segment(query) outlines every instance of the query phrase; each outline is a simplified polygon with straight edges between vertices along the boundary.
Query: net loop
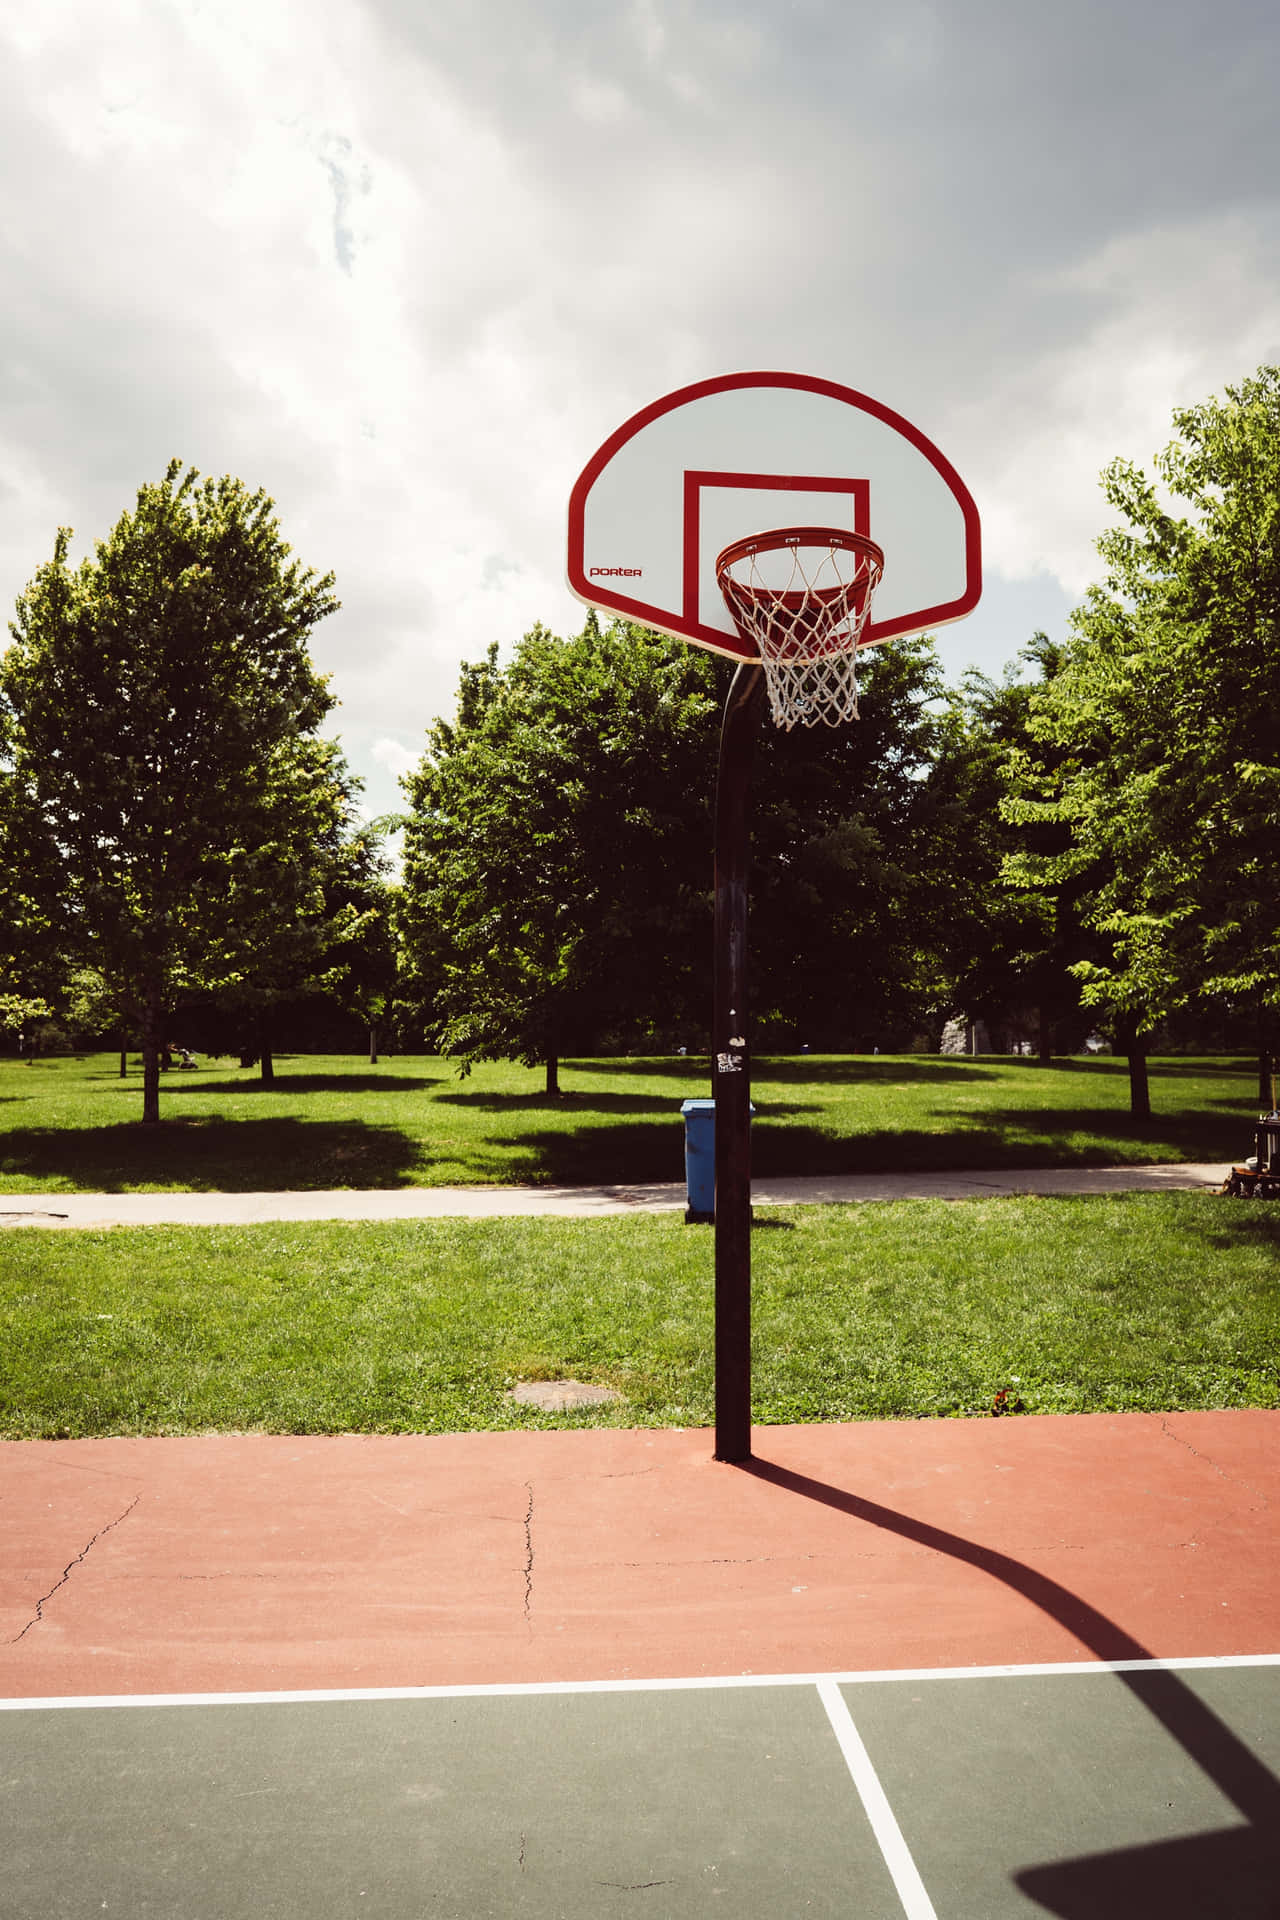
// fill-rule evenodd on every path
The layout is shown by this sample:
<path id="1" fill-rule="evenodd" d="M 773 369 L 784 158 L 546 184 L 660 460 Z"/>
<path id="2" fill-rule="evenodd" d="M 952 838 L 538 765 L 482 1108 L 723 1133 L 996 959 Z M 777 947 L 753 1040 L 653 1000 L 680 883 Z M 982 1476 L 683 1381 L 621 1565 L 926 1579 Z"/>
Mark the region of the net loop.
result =
<path id="1" fill-rule="evenodd" d="M 839 529 L 807 527 L 768 530 L 730 544 L 716 558 L 716 577 L 726 604 L 742 637 L 756 647 L 764 670 L 773 721 L 783 729 L 819 723 L 835 726 L 858 716 L 856 655 L 885 562 L 882 550 L 867 537 Z"/>

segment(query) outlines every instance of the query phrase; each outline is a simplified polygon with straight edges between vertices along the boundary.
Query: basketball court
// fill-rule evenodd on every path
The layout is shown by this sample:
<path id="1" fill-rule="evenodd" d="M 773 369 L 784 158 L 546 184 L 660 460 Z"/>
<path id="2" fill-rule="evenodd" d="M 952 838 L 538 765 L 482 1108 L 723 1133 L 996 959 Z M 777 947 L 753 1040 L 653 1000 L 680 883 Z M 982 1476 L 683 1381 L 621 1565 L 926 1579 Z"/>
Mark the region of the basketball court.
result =
<path id="1" fill-rule="evenodd" d="M 736 660 L 722 737 L 717 813 L 715 1013 L 716 1432 L 543 1430 L 466 1435 L 113 1439 L 0 1447 L 6 1559 L 0 1578 L 2 1920 L 117 1915 L 191 1920 L 675 1916 L 976 1920 L 1050 1913 L 1078 1920 L 1280 1916 L 1280 1414 L 1253 1411 L 750 1428 L 748 800 L 752 739 L 765 694 L 780 727 L 856 723 L 858 649 L 964 617 L 982 590 L 978 512 L 961 479 L 928 437 L 888 407 L 835 383 L 789 374 L 736 374 L 680 390 L 633 415 L 593 455 L 570 496 L 568 575 L 580 598 Z"/>
<path id="2" fill-rule="evenodd" d="M 1280 1414 L 1253 1412 L 757 1427 L 749 1466 L 713 1461 L 708 1432 L 586 1430 L 440 1436 L 242 1437 L 11 1444 L 0 1450 L 5 1506 L 0 1915 L 344 1916 L 685 1914 L 923 1916 L 1276 1915 L 1280 1910 Z"/>

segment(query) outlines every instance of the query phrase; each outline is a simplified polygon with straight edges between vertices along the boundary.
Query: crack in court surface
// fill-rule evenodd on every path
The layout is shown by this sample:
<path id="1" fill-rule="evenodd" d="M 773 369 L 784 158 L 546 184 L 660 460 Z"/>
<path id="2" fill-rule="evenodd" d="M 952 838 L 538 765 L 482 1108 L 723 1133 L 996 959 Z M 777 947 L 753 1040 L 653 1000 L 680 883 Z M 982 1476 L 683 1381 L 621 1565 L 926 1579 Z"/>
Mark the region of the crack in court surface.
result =
<path id="1" fill-rule="evenodd" d="M 1240 1488 L 1255 1496 L 1259 1505 L 1252 1510 L 1268 1510 L 1270 1503 L 1265 1492 L 1250 1481 L 1221 1466 L 1211 1455 L 1204 1452 L 1174 1430 L 1167 1418 L 1162 1417 L 1160 1423 L 1161 1430 L 1166 1437 L 1189 1452 L 1194 1458 L 1208 1466 L 1233 1488 Z"/>
<path id="2" fill-rule="evenodd" d="M 534 1504 L 534 1495 L 531 1482 L 525 1482 L 528 1495 L 528 1504 L 524 1520 L 526 1556 L 523 1572 L 525 1585 L 523 1609 L 523 1615 L 528 1635 L 532 1636 L 532 1621 L 533 1573 L 534 1553 L 532 1531 Z"/>
<path id="3" fill-rule="evenodd" d="M 80 1565 L 97 1542 L 125 1520 L 138 1505 L 143 1495 L 139 1492 L 124 1511 L 117 1518 L 98 1530 L 64 1570 L 63 1574 L 50 1590 L 36 1602 L 36 1612 L 16 1636 L 8 1643 L 15 1646 L 32 1628 L 43 1621 L 43 1609 L 47 1602 L 67 1583 L 76 1566 Z"/>

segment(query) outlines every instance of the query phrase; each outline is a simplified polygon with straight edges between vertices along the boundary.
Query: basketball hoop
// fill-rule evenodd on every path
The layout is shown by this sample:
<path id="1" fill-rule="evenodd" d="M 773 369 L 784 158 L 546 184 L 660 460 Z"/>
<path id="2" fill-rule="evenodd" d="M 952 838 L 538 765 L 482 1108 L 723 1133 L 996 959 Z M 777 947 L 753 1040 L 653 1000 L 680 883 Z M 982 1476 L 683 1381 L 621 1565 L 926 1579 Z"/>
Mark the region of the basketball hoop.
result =
<path id="1" fill-rule="evenodd" d="M 832 528 L 804 527 L 765 531 L 732 543 L 717 556 L 715 571 L 724 601 L 742 638 L 755 647 L 764 670 L 773 721 L 783 729 L 822 722 L 833 727 L 857 716 L 856 653 L 885 560 L 881 548 L 863 535 Z"/>

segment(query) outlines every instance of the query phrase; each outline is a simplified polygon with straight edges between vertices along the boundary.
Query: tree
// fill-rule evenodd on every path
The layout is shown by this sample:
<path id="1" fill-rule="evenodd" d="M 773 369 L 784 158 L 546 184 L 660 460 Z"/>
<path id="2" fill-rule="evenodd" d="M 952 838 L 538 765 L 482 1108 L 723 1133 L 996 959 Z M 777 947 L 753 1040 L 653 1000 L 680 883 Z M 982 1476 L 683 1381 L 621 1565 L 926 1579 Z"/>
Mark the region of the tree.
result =
<path id="1" fill-rule="evenodd" d="M 1060 821 L 1070 828 L 1070 848 L 1057 865 L 1082 883 L 1088 920 L 1107 943 L 1107 952 L 1078 966 L 1086 1003 L 1108 1010 L 1131 1056 L 1158 1021 L 1193 1001 L 1248 1000 L 1258 1011 L 1262 1049 L 1280 1001 L 1280 903 L 1270 845 L 1280 793 L 1280 738 L 1274 716 L 1274 661 L 1280 641 L 1280 369 L 1266 367 L 1224 396 L 1174 414 L 1178 437 L 1155 461 L 1158 480 L 1192 512 L 1181 518 L 1162 505 L 1158 485 L 1129 463 L 1117 460 L 1104 473 L 1105 495 L 1127 522 L 1097 543 L 1108 573 L 1075 614 L 1063 669 L 1032 702 L 1028 732 L 1055 756 L 1052 771 L 1030 779 L 1019 817 Z"/>
<path id="2" fill-rule="evenodd" d="M 258 1062 L 264 1085 L 274 1081 L 271 1011 L 283 1000 L 305 992 L 336 994 L 350 967 L 353 951 L 365 937 L 377 910 L 375 901 L 364 898 L 378 865 L 374 836 L 359 821 L 357 807 L 362 784 L 351 772 L 335 742 L 304 737 L 291 743 L 287 778 L 280 781 L 264 814 L 258 844 L 237 849 L 230 878 L 236 913 L 226 921 L 222 945 L 210 952 L 205 970 L 221 1008 L 239 1018 L 242 1066 Z"/>
<path id="3" fill-rule="evenodd" d="M 463 668 L 456 718 L 432 726 L 422 766 L 409 780 L 401 925 L 412 979 L 429 1012 L 428 1036 L 467 1068 L 474 1060 L 510 1056 L 545 1067 L 548 1093 L 558 1091 L 558 1062 L 564 1051 L 676 1032 L 686 1021 L 705 1026 L 705 950 L 710 937 L 710 810 L 719 689 L 716 668 L 704 654 L 623 621 L 601 628 L 593 613 L 580 635 L 561 641 L 539 625 L 524 637 L 509 667 L 499 668 L 495 646 L 484 662 Z"/>
<path id="4" fill-rule="evenodd" d="M 1044 771 L 1026 729 L 1036 687 L 1053 678 L 1063 665 L 1064 649 L 1038 632 L 1021 652 L 1020 662 L 1037 670 L 1038 679 L 1020 678 L 1017 664 L 1007 668 L 1000 683 L 971 671 L 952 701 L 930 778 L 939 802 L 939 830 L 948 846 L 945 870 L 953 882 L 943 914 L 943 941 L 956 1011 L 967 1020 L 983 1020 L 994 1030 L 1011 1023 L 1021 1034 L 1035 1034 L 1041 1063 L 1049 1064 L 1055 1047 L 1067 1051 L 1081 1040 L 1080 985 L 1070 968 L 1091 955 L 1095 944 L 1082 925 L 1073 885 L 1059 875 L 1045 876 L 1043 864 L 1070 846 L 1070 831 L 1059 821 L 1012 824 L 1005 810 L 1016 768 L 1030 759 L 1039 773 Z"/>
<path id="5" fill-rule="evenodd" d="M 379 1036 L 393 1005 L 400 972 L 396 928 L 399 889 L 387 884 L 387 858 L 382 845 L 387 834 L 402 827 L 402 817 L 391 814 L 365 824 L 346 841 L 328 893 L 334 917 L 334 934 L 327 953 L 328 966 L 321 983 L 335 1001 L 362 1021 L 368 1032 L 369 1064 L 378 1063 Z"/>
<path id="6" fill-rule="evenodd" d="M 35 831 L 30 801 L 15 773 L 12 720 L 0 707 L 0 1030 L 24 1034 L 33 1022 L 49 1018 L 65 988 L 69 969 L 47 902 L 55 887 L 52 864 Z"/>
<path id="7" fill-rule="evenodd" d="M 951 878 L 943 794 L 931 777 L 946 723 L 939 705 L 943 688 L 931 640 L 924 638 L 870 649 L 860 664 L 859 718 L 841 728 L 762 729 L 755 776 L 751 928 L 754 1003 L 761 1026 L 794 1041 L 836 1047 L 900 1044 L 937 1018 L 947 987 L 944 957 Z"/>
<path id="8" fill-rule="evenodd" d="M 569 641 L 535 627 L 504 669 L 496 654 L 463 670 L 456 719 L 433 727 L 422 766 L 411 781 L 401 914 L 407 993 L 425 1009 L 428 1037 L 464 1062 L 507 1054 L 545 1066 L 551 1091 L 563 1051 L 703 1041 L 709 1018 L 714 830 L 712 812 L 720 713 L 730 669 L 694 648 L 620 621 L 602 628 L 594 617 Z M 929 642 L 876 650 L 865 662 L 860 721 L 846 730 L 761 731 L 754 785 L 753 998 L 759 1030 L 836 1045 L 882 1043 L 915 1031 L 940 996 L 947 887 L 929 766 L 941 723 L 935 705 L 941 687 Z"/>
<path id="9" fill-rule="evenodd" d="M 306 816 L 320 778 L 313 733 L 334 702 L 307 656 L 308 633 L 336 607 L 331 576 L 319 577 L 290 557 L 267 497 L 234 479 L 204 480 L 175 461 L 77 569 L 68 564 L 69 529 L 59 531 L 53 554 L 18 600 L 12 643 L 0 663 L 0 706 L 10 730 L 13 775 L 34 871 L 57 874 L 57 893 L 39 897 L 68 952 L 103 975 L 141 1040 L 144 1064 L 144 1121 L 158 1121 L 159 1056 L 174 1005 L 183 992 L 226 984 L 229 968 L 291 914 L 295 897 L 274 895 L 280 864 L 269 851 Z"/>

